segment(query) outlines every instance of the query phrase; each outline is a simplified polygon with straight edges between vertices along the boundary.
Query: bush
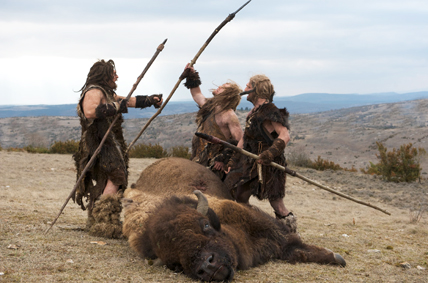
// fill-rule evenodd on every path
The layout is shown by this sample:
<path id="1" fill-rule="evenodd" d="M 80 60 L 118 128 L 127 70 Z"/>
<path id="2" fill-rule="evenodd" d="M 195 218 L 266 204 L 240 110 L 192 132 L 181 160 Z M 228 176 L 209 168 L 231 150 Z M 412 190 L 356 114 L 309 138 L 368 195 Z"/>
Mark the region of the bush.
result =
<path id="1" fill-rule="evenodd" d="M 24 147 L 23 149 L 29 153 L 50 153 L 49 149 L 45 147 L 35 147 L 31 145 Z"/>
<path id="2" fill-rule="evenodd" d="M 409 182 L 416 181 L 420 176 L 422 169 L 420 166 L 420 158 L 426 154 L 425 148 L 413 148 L 412 143 L 402 145 L 398 150 L 394 148 L 392 151 L 388 152 L 386 147 L 380 142 L 376 142 L 379 152 L 376 156 L 380 162 L 376 164 L 370 162 L 370 166 L 361 170 L 364 173 L 381 175 L 384 180 L 394 182 Z"/>
<path id="3" fill-rule="evenodd" d="M 166 150 L 162 149 L 164 148 L 158 144 L 152 145 L 150 142 L 148 145 L 144 144 L 139 144 L 134 146 L 129 152 L 129 157 L 132 158 L 159 158 L 168 157 L 169 155 Z"/>
<path id="4" fill-rule="evenodd" d="M 339 165 L 334 163 L 334 162 L 322 159 L 319 155 L 318 158 L 312 162 L 310 163 L 312 163 L 309 167 L 314 169 L 322 171 L 330 169 L 333 170 L 337 171 L 338 170 L 345 170 Z"/>
<path id="5" fill-rule="evenodd" d="M 176 146 L 171 148 L 171 156 L 175 157 L 179 157 L 187 159 L 190 159 L 191 155 L 189 151 L 189 148 L 185 146 Z"/>
<path id="6" fill-rule="evenodd" d="M 72 140 L 68 140 L 64 142 L 60 141 L 53 143 L 50 149 L 50 153 L 67 154 L 73 154 L 77 152 L 79 147 L 79 141 Z"/>
<path id="7" fill-rule="evenodd" d="M 292 151 L 288 156 L 287 154 L 287 163 L 294 166 L 311 168 L 312 162 L 306 152 L 298 150 L 294 150 L 296 151 Z"/>

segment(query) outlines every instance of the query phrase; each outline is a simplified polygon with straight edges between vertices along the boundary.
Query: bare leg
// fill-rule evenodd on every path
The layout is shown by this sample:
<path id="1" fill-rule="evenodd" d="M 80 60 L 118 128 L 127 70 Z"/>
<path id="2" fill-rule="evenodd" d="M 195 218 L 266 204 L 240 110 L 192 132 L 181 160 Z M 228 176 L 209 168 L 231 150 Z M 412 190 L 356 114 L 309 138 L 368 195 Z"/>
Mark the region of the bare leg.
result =
<path id="1" fill-rule="evenodd" d="M 108 180 L 105 188 L 103 192 L 104 195 L 111 194 L 116 194 L 119 188 L 120 187 L 116 185 L 110 180 Z"/>
<path id="2" fill-rule="evenodd" d="M 244 184 L 245 185 L 238 186 L 236 194 L 236 201 L 239 203 L 249 204 L 249 200 L 251 196 L 251 191 L 248 185 Z"/>
<path id="3" fill-rule="evenodd" d="M 285 206 L 282 198 L 274 200 L 270 200 L 270 203 L 276 214 L 283 217 L 287 216 L 290 212 Z"/>

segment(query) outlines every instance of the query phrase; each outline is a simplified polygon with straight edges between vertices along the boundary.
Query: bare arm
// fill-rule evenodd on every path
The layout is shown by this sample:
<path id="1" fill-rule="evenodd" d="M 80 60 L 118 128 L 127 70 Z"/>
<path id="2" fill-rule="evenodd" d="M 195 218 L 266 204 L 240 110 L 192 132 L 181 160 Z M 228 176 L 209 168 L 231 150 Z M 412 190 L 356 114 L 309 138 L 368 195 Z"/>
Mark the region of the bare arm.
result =
<path id="1" fill-rule="evenodd" d="M 274 158 L 284 153 L 284 149 L 286 145 L 290 139 L 288 129 L 278 122 L 267 121 L 263 124 L 270 133 L 273 129 L 279 136 L 274 140 L 272 145 L 267 149 L 262 152 L 259 156 L 261 158 L 256 163 L 268 165 L 274 160 Z"/>
<path id="2" fill-rule="evenodd" d="M 105 103 L 105 98 L 103 92 L 100 90 L 95 88 L 86 92 L 85 96 L 82 103 L 82 106 L 84 114 L 87 119 L 95 119 L 96 117 L 96 109 L 101 103 Z"/>
<path id="3" fill-rule="evenodd" d="M 223 135 L 224 133 L 226 137 L 231 137 L 236 140 L 238 141 L 238 147 L 242 148 L 244 143 L 244 134 L 241 127 L 241 123 L 240 125 L 238 117 L 235 112 L 231 109 L 229 110 L 223 114 L 223 118 L 225 122 L 225 126 L 227 127 L 227 135 L 226 135 L 223 130 Z M 220 166 L 220 164 L 217 165 L 218 168 L 224 168 L 227 175 L 230 171 L 230 167 L 225 168 L 225 164 L 221 164 L 221 167 Z"/>
<path id="4" fill-rule="evenodd" d="M 191 94 L 193 99 L 198 105 L 200 107 L 202 107 L 206 102 L 207 98 L 203 95 L 199 86 L 195 87 L 190 89 Z M 187 64 L 185 68 L 186 69 L 190 69 L 190 72 L 195 73 L 195 69 L 193 67 L 189 67 L 190 64 Z"/>
<path id="5" fill-rule="evenodd" d="M 283 140 L 285 143 L 286 144 L 289 142 L 290 138 L 289 132 L 288 129 L 281 124 L 277 122 L 271 122 L 271 124 L 273 127 L 275 131 L 278 135 L 278 138 Z"/>
<path id="6" fill-rule="evenodd" d="M 240 141 L 243 137 L 243 132 L 239 122 L 239 120 L 236 114 L 233 110 L 230 110 L 229 114 L 227 115 L 229 116 L 227 125 L 230 133 L 231 137 L 237 141 Z"/>
<path id="7" fill-rule="evenodd" d="M 127 107 L 135 107 L 136 103 L 136 97 L 130 97 L 129 101 L 128 99 Z M 126 97 L 116 95 L 116 101 L 123 99 L 126 99 Z"/>

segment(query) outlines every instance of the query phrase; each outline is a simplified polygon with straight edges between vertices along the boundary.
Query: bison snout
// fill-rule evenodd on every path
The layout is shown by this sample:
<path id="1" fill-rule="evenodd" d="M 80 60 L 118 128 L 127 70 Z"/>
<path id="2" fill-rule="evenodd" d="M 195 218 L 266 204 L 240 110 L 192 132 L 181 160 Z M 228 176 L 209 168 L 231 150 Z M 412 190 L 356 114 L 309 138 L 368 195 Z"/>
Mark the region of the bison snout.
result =
<path id="1" fill-rule="evenodd" d="M 202 253 L 202 262 L 196 272 L 198 277 L 203 281 L 232 281 L 234 273 L 232 267 L 225 265 L 220 259 L 220 255 L 213 253 Z"/>

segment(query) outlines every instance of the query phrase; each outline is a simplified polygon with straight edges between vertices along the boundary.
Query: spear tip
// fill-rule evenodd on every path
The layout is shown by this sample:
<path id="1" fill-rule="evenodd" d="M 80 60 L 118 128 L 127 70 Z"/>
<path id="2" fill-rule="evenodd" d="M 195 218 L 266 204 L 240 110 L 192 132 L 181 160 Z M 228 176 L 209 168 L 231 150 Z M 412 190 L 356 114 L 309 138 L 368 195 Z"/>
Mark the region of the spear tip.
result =
<path id="1" fill-rule="evenodd" d="M 233 17 L 241 10 L 249 3 L 252 1 L 250 0 L 248 1 L 238 9 L 238 10 L 231 14 L 232 18 Z"/>
<path id="2" fill-rule="evenodd" d="M 165 44 L 167 42 L 168 38 L 166 38 L 162 44 Z"/>

